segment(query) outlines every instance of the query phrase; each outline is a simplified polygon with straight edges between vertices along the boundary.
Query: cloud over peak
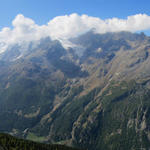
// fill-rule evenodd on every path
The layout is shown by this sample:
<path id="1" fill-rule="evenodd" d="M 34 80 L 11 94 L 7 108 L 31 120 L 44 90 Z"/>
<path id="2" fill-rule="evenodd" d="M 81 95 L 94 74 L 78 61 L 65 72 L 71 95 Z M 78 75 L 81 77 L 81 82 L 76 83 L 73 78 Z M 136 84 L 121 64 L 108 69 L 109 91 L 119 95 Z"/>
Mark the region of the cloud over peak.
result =
<path id="1" fill-rule="evenodd" d="M 132 16 L 128 16 L 126 19 L 122 19 L 114 18 L 103 20 L 99 18 L 86 15 L 81 15 L 81 16 L 75 13 L 68 15 L 55 17 L 55 18 L 51 20 L 45 25 L 40 26 L 35 23 L 32 19 L 24 17 L 22 14 L 18 14 L 12 22 L 13 29 L 7 27 L 3 28 L 0 32 L 0 43 L 10 44 L 27 41 L 38 40 L 41 38 L 49 36 L 53 39 L 68 39 L 68 38 L 77 36 L 86 32 L 94 28 L 97 33 L 115 32 L 122 31 L 129 31 L 133 32 L 145 30 L 150 29 L 150 16 L 149 16 L 145 14 L 137 14 Z"/>

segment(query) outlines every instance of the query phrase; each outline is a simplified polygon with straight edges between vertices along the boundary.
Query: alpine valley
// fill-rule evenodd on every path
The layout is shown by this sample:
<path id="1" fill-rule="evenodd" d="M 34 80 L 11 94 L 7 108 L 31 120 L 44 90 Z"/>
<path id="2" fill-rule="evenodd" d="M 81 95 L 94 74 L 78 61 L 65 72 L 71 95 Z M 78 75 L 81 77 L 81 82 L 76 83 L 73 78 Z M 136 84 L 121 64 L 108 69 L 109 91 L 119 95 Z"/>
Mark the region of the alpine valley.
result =
<path id="1" fill-rule="evenodd" d="M 8 48 L 0 53 L 0 132 L 7 133 L 22 138 L 39 142 L 47 143 L 62 144 L 78 148 L 92 150 L 134 150 L 141 149 L 146 150 L 150 149 L 150 38 L 143 33 L 117 32 L 112 33 L 98 34 L 92 31 L 90 31 L 84 34 L 66 41 L 61 40 L 52 40 L 49 36 L 40 40 L 9 45 Z"/>

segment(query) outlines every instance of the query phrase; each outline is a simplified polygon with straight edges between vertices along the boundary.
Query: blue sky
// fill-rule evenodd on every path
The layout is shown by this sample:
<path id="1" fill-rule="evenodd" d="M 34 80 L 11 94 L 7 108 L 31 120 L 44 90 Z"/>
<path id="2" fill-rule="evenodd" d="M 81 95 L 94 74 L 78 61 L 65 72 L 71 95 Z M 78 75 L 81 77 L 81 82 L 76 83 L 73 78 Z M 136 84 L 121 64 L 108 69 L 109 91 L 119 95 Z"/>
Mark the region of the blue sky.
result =
<path id="1" fill-rule="evenodd" d="M 144 31 L 148 35 L 150 35 L 150 0 L 0 0 L 0 48 L 5 49 L 7 45 L 12 44 L 19 42 L 38 40 L 45 37 L 49 36 L 53 39 L 63 40 L 64 41 L 72 37 L 76 37 L 93 29 L 98 33 L 115 32 L 123 31 L 138 32 Z"/>
<path id="2" fill-rule="evenodd" d="M 105 19 L 114 17 L 121 18 L 125 18 L 128 16 L 137 14 L 141 13 L 145 13 L 150 16 L 150 0 L 0 0 L 0 29 L 7 26 L 11 26 L 11 23 L 17 14 L 22 14 L 27 17 L 32 18 L 37 24 L 42 25 L 40 24 L 45 24 L 51 19 L 57 16 L 74 13 L 78 13 L 79 15 L 84 14 L 86 14 L 90 16 L 100 17 L 101 19 Z"/>

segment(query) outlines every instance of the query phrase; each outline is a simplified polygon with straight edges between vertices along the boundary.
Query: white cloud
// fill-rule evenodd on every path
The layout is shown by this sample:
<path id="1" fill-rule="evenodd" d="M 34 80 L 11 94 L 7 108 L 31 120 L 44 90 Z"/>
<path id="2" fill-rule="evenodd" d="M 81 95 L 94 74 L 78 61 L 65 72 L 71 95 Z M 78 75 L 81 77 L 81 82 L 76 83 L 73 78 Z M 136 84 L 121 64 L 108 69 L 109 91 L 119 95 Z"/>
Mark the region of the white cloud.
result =
<path id="1" fill-rule="evenodd" d="M 45 25 L 40 26 L 35 23 L 32 19 L 24 17 L 22 14 L 18 14 L 12 22 L 12 24 L 13 28 L 3 28 L 0 32 L 0 46 L 3 47 L 9 44 L 27 41 L 37 40 L 43 37 L 49 36 L 53 39 L 66 39 L 72 37 L 77 36 L 90 30 L 94 28 L 97 33 L 113 32 L 122 31 L 129 31 L 133 32 L 150 29 L 150 16 L 149 16 L 145 14 L 139 14 L 127 17 L 126 19 L 122 19 L 114 18 L 103 20 L 99 18 L 93 17 L 91 17 L 87 15 L 83 15 L 79 16 L 78 14 L 74 14 L 62 16 L 55 17 L 55 18 L 51 20 Z"/>

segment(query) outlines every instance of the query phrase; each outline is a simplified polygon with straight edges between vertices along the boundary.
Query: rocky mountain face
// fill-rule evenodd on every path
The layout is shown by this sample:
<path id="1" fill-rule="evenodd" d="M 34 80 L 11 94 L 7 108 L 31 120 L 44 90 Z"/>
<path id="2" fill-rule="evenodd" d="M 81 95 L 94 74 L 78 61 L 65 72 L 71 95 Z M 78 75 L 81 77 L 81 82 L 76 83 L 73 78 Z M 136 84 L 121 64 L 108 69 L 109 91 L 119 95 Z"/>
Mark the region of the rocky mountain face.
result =
<path id="1" fill-rule="evenodd" d="M 143 33 L 139 34 L 134 34 L 129 32 L 125 32 L 98 34 L 90 32 L 75 38 L 69 39 L 70 47 L 64 48 L 59 40 L 52 41 L 49 37 L 38 41 L 27 43 L 11 45 L 6 51 L 0 54 L 0 132 L 6 132 L 23 138 L 42 142 L 64 144 L 92 150 L 117 150 L 144 149 L 146 150 L 150 148 L 150 37 L 144 35 Z"/>

